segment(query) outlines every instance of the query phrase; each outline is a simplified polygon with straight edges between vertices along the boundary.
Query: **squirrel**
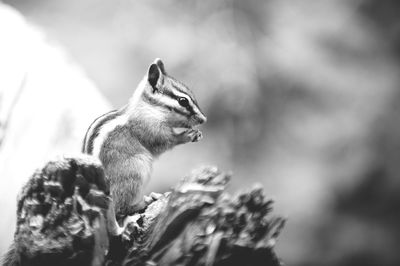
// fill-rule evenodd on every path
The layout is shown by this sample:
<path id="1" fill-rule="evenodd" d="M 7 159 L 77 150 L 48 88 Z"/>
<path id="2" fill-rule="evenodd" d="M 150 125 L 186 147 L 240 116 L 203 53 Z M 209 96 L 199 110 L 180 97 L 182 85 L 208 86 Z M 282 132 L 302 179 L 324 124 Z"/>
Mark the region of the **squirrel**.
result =
<path id="1" fill-rule="evenodd" d="M 147 73 L 135 90 L 127 105 L 119 109 L 107 113 L 95 119 L 86 132 L 83 143 L 82 152 L 99 158 L 102 163 L 110 183 L 110 190 L 113 201 L 115 213 L 118 220 L 143 208 L 143 188 L 150 178 L 154 159 L 167 150 L 177 145 L 186 143 L 199 141 L 202 137 L 202 133 L 195 126 L 205 123 L 207 119 L 199 107 L 194 95 L 188 87 L 179 81 L 168 75 L 161 59 L 157 58 L 150 66 Z"/>

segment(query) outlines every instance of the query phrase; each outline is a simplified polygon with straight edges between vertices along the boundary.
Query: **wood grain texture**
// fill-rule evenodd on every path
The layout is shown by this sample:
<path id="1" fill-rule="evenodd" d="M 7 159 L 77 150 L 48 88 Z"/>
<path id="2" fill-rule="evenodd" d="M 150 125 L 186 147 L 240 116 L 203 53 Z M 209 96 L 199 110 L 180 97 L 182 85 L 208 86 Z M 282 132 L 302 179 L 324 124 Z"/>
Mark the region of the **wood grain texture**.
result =
<path id="1" fill-rule="evenodd" d="M 281 264 L 274 251 L 275 242 L 286 220 L 271 214 L 273 202 L 264 195 L 262 189 L 257 187 L 233 196 L 225 192 L 230 176 L 214 167 L 205 167 L 197 170 L 183 180 L 170 192 L 163 194 L 155 194 L 147 198 L 147 207 L 140 212 L 126 218 L 124 232 L 119 236 L 109 236 L 107 230 L 106 213 L 111 201 L 109 189 L 103 170 L 98 161 L 89 156 L 64 158 L 48 162 L 43 168 L 35 172 L 22 190 L 18 203 L 18 219 L 14 243 L 3 264 L 8 266 L 27 265 L 130 265 L 205 265 L 266 265 L 277 266 Z"/>

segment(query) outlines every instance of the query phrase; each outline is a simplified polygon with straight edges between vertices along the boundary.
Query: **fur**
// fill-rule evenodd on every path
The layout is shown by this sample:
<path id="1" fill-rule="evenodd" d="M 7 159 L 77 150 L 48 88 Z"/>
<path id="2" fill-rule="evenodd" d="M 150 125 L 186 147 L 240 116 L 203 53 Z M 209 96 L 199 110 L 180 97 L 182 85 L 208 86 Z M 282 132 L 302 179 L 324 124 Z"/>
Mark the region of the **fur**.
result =
<path id="1" fill-rule="evenodd" d="M 151 176 L 153 160 L 167 150 L 179 144 L 197 141 L 201 138 L 201 132 L 190 128 L 207 120 L 198 106 L 193 94 L 186 86 L 167 75 L 161 60 L 157 59 L 150 67 L 152 84 L 148 81 L 150 73 L 142 80 L 129 101 L 128 105 L 115 112 L 110 113 L 111 119 L 107 119 L 107 115 L 97 119 L 88 130 L 83 151 L 98 157 L 104 166 L 106 174 L 110 181 L 110 188 L 114 203 L 114 207 L 118 218 L 134 212 L 142 206 L 143 186 L 147 183 Z M 190 106 L 184 107 L 177 102 L 180 97 L 184 97 L 188 99 Z M 185 127 L 189 129 L 179 134 L 173 132 L 173 127 Z M 154 76 L 159 77 L 156 83 L 154 80 Z M 93 144 L 88 144 L 91 139 Z M 159 73 L 154 73 L 158 69 Z"/>

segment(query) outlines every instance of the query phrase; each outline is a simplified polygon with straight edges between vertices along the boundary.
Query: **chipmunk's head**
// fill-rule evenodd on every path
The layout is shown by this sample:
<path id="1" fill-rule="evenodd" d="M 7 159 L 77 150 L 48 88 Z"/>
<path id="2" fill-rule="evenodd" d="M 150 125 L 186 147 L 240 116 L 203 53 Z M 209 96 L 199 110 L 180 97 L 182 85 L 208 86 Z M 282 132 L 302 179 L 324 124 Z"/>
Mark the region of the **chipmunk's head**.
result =
<path id="1" fill-rule="evenodd" d="M 187 86 L 178 81 L 167 74 L 163 63 L 160 59 L 156 59 L 150 66 L 147 74 L 145 78 L 142 90 L 140 92 L 140 101 L 151 110 L 153 110 L 153 114 L 161 116 L 163 121 L 172 128 L 191 128 L 195 126 L 206 122 L 206 116 L 204 115 L 199 107 L 194 95 Z"/>

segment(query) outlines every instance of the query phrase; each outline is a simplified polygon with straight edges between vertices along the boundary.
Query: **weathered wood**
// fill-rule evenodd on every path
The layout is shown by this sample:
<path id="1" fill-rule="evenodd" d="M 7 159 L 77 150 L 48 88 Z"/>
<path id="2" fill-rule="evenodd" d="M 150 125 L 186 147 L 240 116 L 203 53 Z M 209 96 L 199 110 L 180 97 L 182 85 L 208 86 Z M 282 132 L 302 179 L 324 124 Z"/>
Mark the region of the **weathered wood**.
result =
<path id="1" fill-rule="evenodd" d="M 17 210 L 17 223 L 14 243 L 5 259 L 4 265 L 103 265 L 105 252 L 109 244 L 105 217 L 110 202 L 109 191 L 100 162 L 88 157 L 80 158 L 64 158 L 49 162 L 40 170 L 35 172 L 23 189 L 19 196 Z"/>
<path id="2" fill-rule="evenodd" d="M 107 230 L 107 210 L 110 205 L 109 189 L 101 166 L 98 161 L 88 157 L 81 158 L 64 158 L 50 162 L 34 174 L 23 189 L 18 202 L 18 218 L 14 244 L 7 256 L 4 265 L 154 265 L 281 265 L 274 251 L 275 242 L 285 220 L 271 215 L 272 201 L 266 198 L 261 188 L 256 188 L 231 197 L 225 190 L 230 175 L 220 172 L 214 167 L 208 167 L 197 170 L 180 182 L 171 192 L 160 195 L 154 194 L 145 210 L 132 216 L 127 217 L 122 235 L 109 237 Z"/>
<path id="3" fill-rule="evenodd" d="M 284 223 L 284 218 L 270 216 L 272 201 L 265 198 L 261 188 L 256 188 L 233 197 L 224 192 L 230 177 L 213 167 L 207 167 L 194 172 L 190 177 L 186 178 L 169 194 L 163 196 L 149 206 L 144 213 L 135 215 L 126 230 L 124 240 L 128 243 L 129 251 L 122 265 L 280 265 L 273 249 L 275 241 Z"/>

